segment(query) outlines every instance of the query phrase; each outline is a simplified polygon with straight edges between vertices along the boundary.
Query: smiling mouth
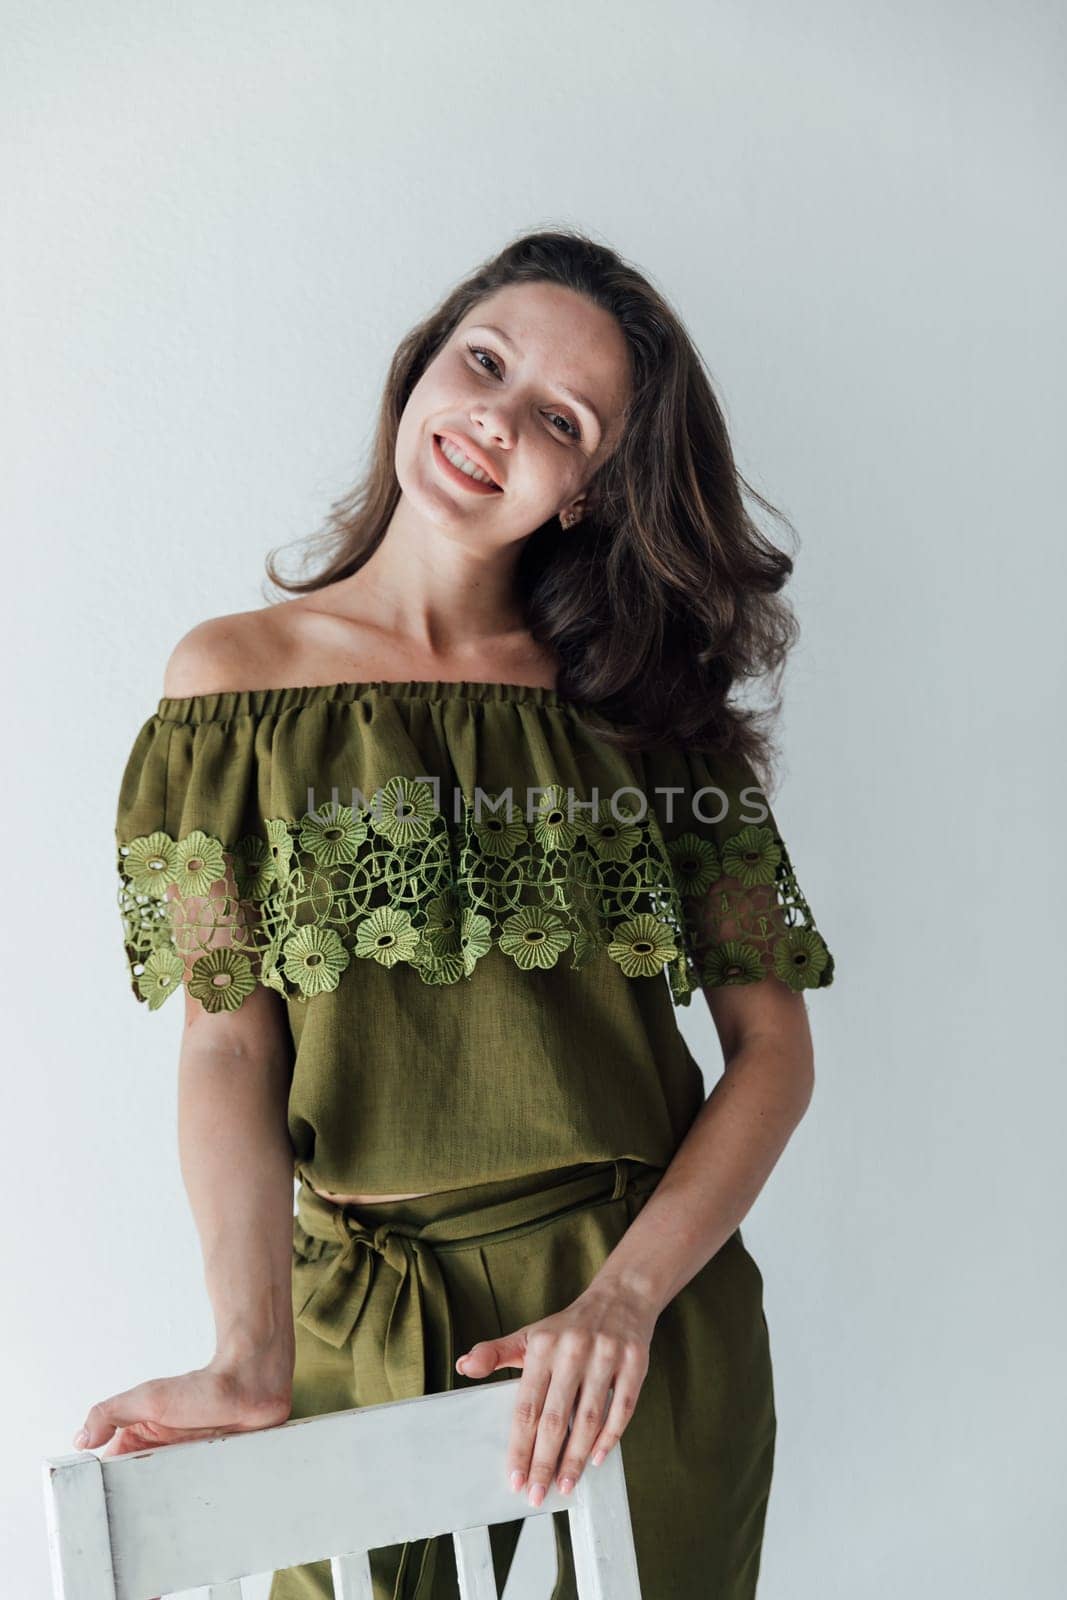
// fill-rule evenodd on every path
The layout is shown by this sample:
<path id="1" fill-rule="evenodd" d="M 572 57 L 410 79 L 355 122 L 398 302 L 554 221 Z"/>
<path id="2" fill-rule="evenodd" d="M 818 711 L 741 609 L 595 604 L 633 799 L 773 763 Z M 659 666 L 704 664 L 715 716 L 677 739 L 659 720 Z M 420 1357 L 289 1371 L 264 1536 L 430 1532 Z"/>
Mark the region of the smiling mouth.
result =
<path id="1" fill-rule="evenodd" d="M 503 492 L 502 487 L 489 477 L 477 463 L 471 460 L 453 440 L 434 434 L 433 445 L 435 453 L 439 456 L 444 469 L 449 475 L 474 491 L 486 494 Z M 477 472 L 477 477 L 458 464 L 459 459 L 465 462 Z M 447 451 L 451 453 L 458 460 L 451 460 Z"/>

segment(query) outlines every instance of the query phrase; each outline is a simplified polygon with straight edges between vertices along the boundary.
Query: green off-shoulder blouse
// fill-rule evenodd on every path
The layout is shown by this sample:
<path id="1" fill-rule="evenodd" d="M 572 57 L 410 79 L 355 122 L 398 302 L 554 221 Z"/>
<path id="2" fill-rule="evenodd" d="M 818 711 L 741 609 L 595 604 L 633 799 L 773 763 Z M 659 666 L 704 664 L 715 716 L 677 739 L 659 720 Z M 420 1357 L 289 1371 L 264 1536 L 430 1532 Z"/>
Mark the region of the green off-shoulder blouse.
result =
<path id="1" fill-rule="evenodd" d="M 120 912 L 133 994 L 155 1010 L 182 984 L 210 1011 L 235 1011 L 260 983 L 284 997 L 294 1061 L 287 1119 L 297 1167 L 316 1188 L 379 1193 L 433 1190 L 625 1156 L 666 1166 L 704 1100 L 703 1079 L 676 1022 L 695 989 L 779 979 L 796 991 L 830 985 L 835 963 L 799 887 L 785 844 L 751 768 L 738 757 L 721 758 L 678 747 L 640 753 L 617 751 L 583 721 L 578 706 L 545 687 L 471 681 L 375 681 L 165 697 L 137 733 L 121 783 L 116 830 Z"/>

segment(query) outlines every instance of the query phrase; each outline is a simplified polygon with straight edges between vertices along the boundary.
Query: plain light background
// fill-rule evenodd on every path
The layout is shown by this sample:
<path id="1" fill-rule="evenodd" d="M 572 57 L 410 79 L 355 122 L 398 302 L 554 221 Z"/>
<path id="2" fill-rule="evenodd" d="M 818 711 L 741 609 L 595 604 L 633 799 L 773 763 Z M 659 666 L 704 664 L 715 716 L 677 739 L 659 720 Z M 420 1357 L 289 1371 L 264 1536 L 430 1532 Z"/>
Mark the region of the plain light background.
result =
<path id="1" fill-rule="evenodd" d="M 313 531 L 360 467 L 393 347 L 447 288 L 520 228 L 583 226 L 644 269 L 682 314 L 724 402 L 740 467 L 798 529 L 793 599 L 805 631 L 788 674 L 783 781 L 771 799 L 805 891 L 838 962 L 834 987 L 808 997 L 818 1061 L 814 1101 L 743 1227 L 763 1272 L 776 1375 L 779 1441 L 760 1583 L 760 1600 L 1053 1600 L 1064 1593 L 1067 1386 L 1063 1362 L 1064 786 L 1064 11 L 1051 3 L 582 4 L 488 7 L 264 3 L 3 4 L 3 521 L 5 538 L 5 1119 L 9 1212 L 4 1258 L 2 1591 L 32 1600 L 49 1595 L 39 1458 L 66 1452 L 90 1404 L 146 1378 L 190 1369 L 212 1353 L 212 1320 L 176 1150 L 177 1003 L 152 1016 L 128 993 L 115 896 L 112 830 L 120 771 L 178 637 L 205 617 L 261 605 L 265 552 Z M 680 1020 L 712 1086 L 722 1059 L 701 997 Z M 544 1544 L 534 1539 L 510 1596 L 547 1594 Z"/>

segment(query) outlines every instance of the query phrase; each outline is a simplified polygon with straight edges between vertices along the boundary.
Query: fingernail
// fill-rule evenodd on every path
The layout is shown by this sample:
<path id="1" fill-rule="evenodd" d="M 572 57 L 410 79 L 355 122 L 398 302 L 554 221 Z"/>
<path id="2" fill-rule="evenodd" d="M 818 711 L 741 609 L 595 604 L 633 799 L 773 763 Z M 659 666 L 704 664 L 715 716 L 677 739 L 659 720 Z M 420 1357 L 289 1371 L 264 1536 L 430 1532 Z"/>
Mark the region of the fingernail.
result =
<path id="1" fill-rule="evenodd" d="M 568 1494 L 574 1489 L 574 1480 L 567 1475 L 560 1480 L 560 1489 L 563 1494 Z"/>
<path id="2" fill-rule="evenodd" d="M 535 1484 L 531 1487 L 529 1498 L 532 1505 L 536 1507 L 540 1506 L 545 1496 L 545 1486 L 541 1484 Z"/>
<path id="3" fill-rule="evenodd" d="M 525 1473 L 520 1469 L 514 1469 L 510 1475 L 510 1484 L 512 1491 L 516 1492 L 521 1489 L 525 1480 Z"/>
<path id="4" fill-rule="evenodd" d="M 598 1448 L 593 1454 L 592 1461 L 594 1465 L 599 1466 L 603 1462 L 606 1453 L 602 1448 Z"/>
<path id="5" fill-rule="evenodd" d="M 76 1448 L 81 1449 L 87 1446 L 89 1435 L 86 1429 L 82 1428 L 75 1437 L 73 1443 Z"/>

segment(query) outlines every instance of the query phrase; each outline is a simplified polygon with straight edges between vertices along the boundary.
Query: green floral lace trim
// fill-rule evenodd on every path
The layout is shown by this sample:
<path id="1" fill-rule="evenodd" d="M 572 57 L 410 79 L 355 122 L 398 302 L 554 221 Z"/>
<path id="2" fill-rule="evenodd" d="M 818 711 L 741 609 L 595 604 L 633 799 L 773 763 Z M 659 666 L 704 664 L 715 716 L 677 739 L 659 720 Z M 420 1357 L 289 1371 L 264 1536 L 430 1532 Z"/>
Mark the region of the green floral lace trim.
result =
<path id="1" fill-rule="evenodd" d="M 830 986 L 833 980 L 835 960 L 817 928 L 809 906 L 802 893 L 784 842 L 771 828 L 761 825 L 746 825 L 718 845 L 692 832 L 681 835 L 667 846 L 686 919 L 686 937 L 703 987 L 741 985 L 759 981 L 771 970 L 793 990 Z"/>
<path id="2" fill-rule="evenodd" d="M 773 971 L 794 989 L 826 985 L 832 977 L 832 961 L 797 886 L 782 841 L 767 827 L 742 829 L 719 850 L 693 833 L 666 845 L 652 809 L 617 818 L 608 807 L 568 818 L 564 788 L 550 787 L 532 821 L 490 792 L 478 814 L 468 800 L 462 822 L 449 827 L 427 782 L 395 776 L 366 810 L 333 803 L 292 821 L 269 818 L 263 835 L 248 835 L 232 845 L 198 829 L 177 840 L 162 830 L 118 844 L 119 903 L 134 994 L 155 1010 L 182 984 L 210 1011 L 236 1010 L 260 982 L 291 999 L 306 1000 L 335 987 L 354 959 L 413 966 L 426 984 L 450 984 L 468 978 L 494 944 L 522 970 L 550 969 L 568 953 L 573 969 L 605 954 L 631 978 L 667 973 L 674 1003 L 687 1004 L 698 985 L 748 983 Z"/>

